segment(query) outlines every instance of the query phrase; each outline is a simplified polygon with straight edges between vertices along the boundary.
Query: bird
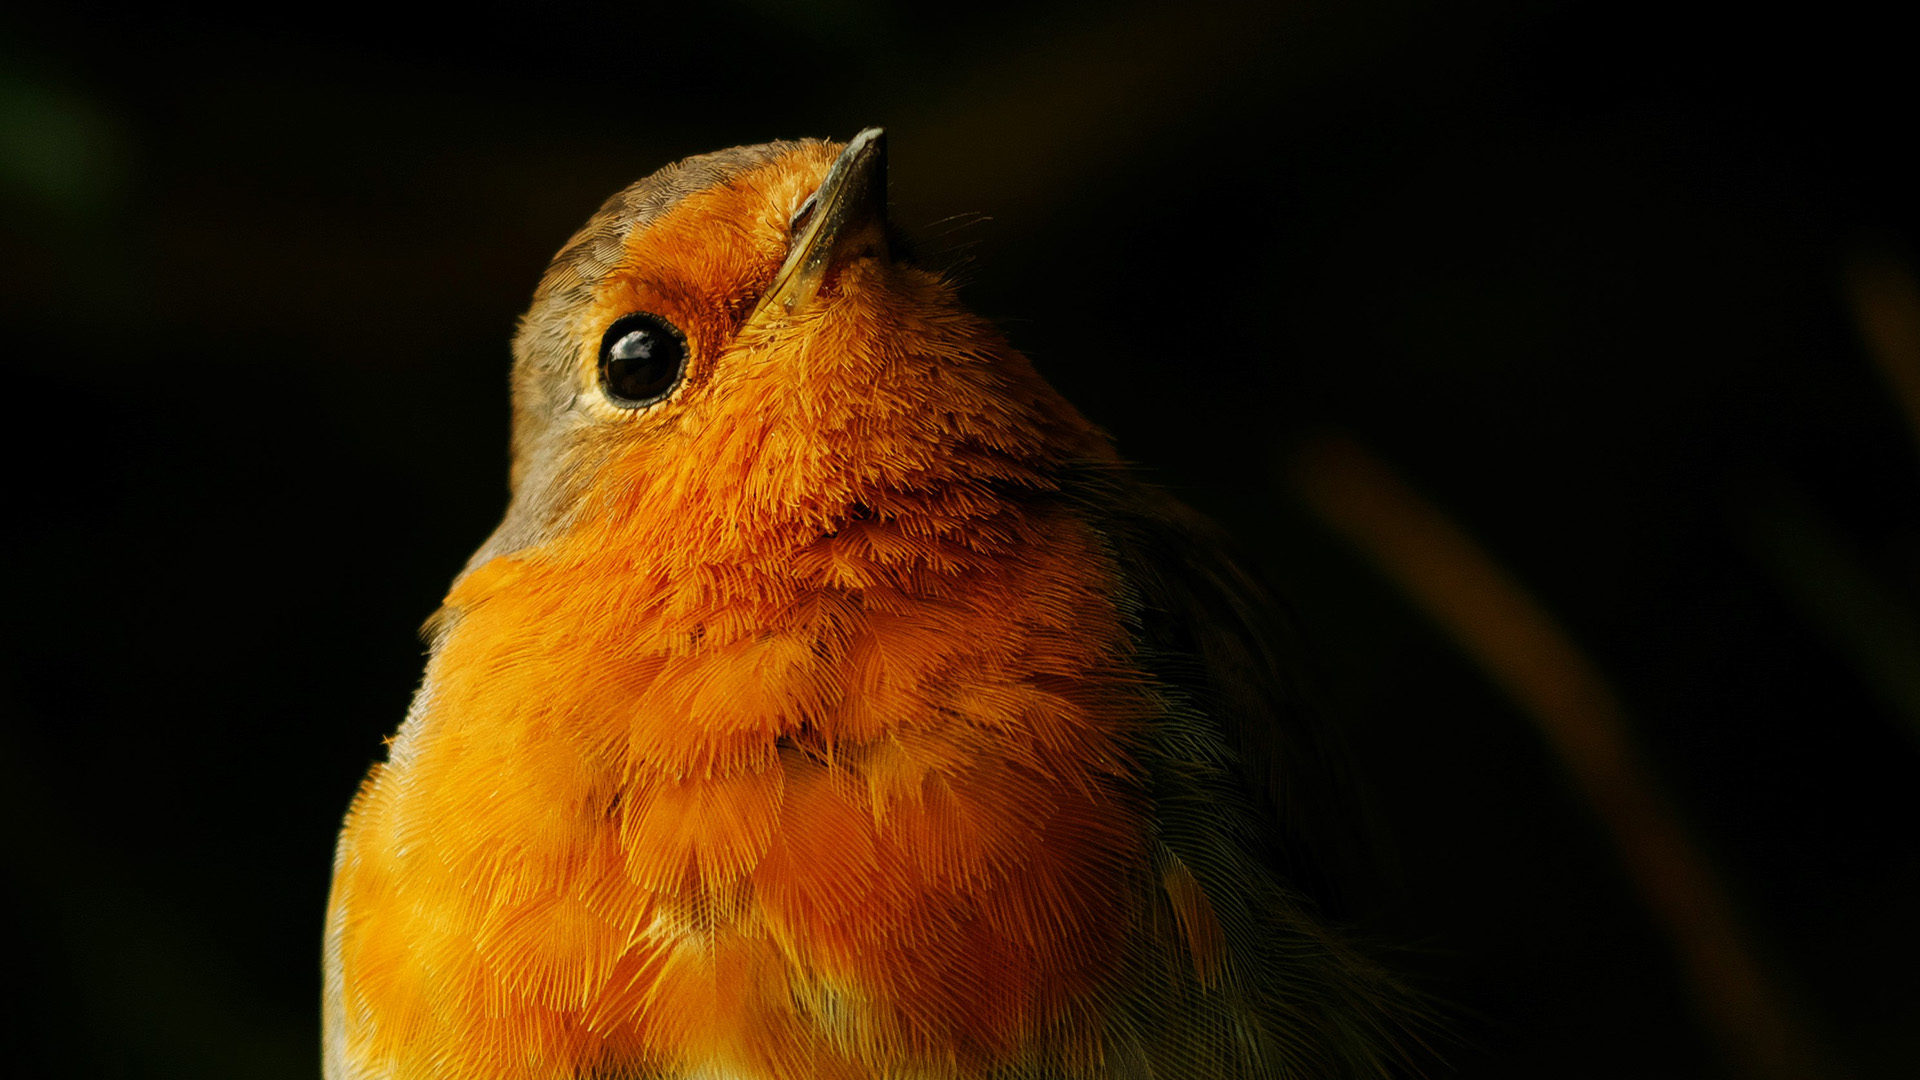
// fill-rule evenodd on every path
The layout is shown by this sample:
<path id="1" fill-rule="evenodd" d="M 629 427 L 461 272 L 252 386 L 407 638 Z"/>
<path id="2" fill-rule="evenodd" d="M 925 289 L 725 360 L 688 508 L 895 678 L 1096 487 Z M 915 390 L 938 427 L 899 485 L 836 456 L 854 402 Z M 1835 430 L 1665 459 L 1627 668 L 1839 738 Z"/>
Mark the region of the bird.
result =
<path id="1" fill-rule="evenodd" d="M 1317 848 L 1342 829 L 1350 786 L 1338 726 L 1304 704 L 1292 625 L 1210 522 L 1148 482 L 938 270 L 920 265 L 888 210 L 886 134 L 871 127 L 844 144 L 810 139 L 737 147 L 670 164 L 613 196 L 551 261 L 513 338 L 510 505 L 425 628 L 429 660 L 408 714 L 351 804 L 338 842 L 324 935 L 323 1066 L 327 1080 L 866 1080 L 870 1079 L 1209 1080 L 1403 1075 L 1418 1040 L 1414 994 L 1310 896 Z"/>

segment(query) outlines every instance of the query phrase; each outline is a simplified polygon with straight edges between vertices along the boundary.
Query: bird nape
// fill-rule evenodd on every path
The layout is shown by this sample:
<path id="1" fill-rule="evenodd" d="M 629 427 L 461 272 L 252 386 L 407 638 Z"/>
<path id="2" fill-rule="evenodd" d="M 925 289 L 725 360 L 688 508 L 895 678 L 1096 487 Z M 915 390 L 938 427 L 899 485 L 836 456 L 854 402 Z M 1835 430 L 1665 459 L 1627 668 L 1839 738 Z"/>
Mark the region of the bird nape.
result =
<path id="1" fill-rule="evenodd" d="M 431 659 L 410 713 L 353 804 L 340 840 L 325 939 L 325 1073 L 332 1080 L 891 1077 L 1224 1078 L 1383 1076 L 1405 1069 L 1413 1014 L 1406 992 L 1317 915 L 1297 872 L 1343 817 L 1337 738 L 1297 697 L 1269 602 L 1198 517 L 1134 477 L 1108 442 L 936 274 L 896 256 L 887 220 L 884 136 L 872 128 L 845 145 L 808 141 L 735 148 L 673 164 L 612 197 L 554 258 L 515 337 L 512 502 L 430 623 Z"/>

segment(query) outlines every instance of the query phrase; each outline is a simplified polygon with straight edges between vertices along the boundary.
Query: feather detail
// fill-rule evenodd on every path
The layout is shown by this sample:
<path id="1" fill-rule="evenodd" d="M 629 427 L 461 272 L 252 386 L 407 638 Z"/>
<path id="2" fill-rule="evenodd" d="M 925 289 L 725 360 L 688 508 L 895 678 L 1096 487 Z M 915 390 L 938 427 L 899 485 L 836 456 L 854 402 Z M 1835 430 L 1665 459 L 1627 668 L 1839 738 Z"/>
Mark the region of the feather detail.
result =
<path id="1" fill-rule="evenodd" d="M 783 260 L 792 212 L 820 183 L 835 148 L 806 142 L 732 151 L 672 167 L 613 200 L 555 261 L 517 340 L 514 498 L 505 522 L 474 558 L 430 626 L 432 656 L 409 718 L 349 812 L 337 859 L 327 938 L 327 1075 L 335 1080 L 557 1080 L 561 1078 L 1182 1080 L 1381 1074 L 1393 1055 L 1393 985 L 1339 942 L 1266 855 L 1263 816 L 1308 800 L 1318 743 L 1265 680 L 1271 652 L 1241 613 L 1259 604 L 1191 526 L 1127 477 L 1108 443 L 932 273 L 871 258 L 840 267 L 815 305 L 773 325 L 744 317 Z M 679 327 L 691 352 L 673 397 L 642 409 L 617 408 L 597 392 L 595 351 L 605 326 L 636 311 Z"/>

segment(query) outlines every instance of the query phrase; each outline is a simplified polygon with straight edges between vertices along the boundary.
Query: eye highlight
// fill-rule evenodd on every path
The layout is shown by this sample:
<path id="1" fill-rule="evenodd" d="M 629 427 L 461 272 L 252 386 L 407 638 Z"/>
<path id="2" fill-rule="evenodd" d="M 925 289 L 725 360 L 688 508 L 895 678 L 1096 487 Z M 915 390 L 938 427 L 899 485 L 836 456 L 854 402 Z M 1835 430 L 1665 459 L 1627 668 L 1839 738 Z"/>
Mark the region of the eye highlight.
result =
<path id="1" fill-rule="evenodd" d="M 617 319 L 603 335 L 599 356 L 599 379 L 608 399 L 612 404 L 625 408 L 640 408 L 665 398 L 680 382 L 685 374 L 688 348 L 685 336 L 673 325 L 651 313 L 635 312 Z"/>

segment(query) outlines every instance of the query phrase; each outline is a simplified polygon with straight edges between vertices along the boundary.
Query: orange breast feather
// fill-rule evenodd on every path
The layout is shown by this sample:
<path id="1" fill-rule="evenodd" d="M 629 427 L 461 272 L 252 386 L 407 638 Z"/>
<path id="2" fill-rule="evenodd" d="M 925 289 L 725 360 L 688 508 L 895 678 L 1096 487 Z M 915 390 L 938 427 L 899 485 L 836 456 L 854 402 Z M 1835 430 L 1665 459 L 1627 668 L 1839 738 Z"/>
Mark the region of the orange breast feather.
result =
<path id="1" fill-rule="evenodd" d="M 850 270 L 834 309 L 852 325 L 890 325 L 902 341 L 960 340 L 965 356 L 888 355 L 831 330 L 767 346 L 773 360 L 731 373 L 692 372 L 729 416 L 683 411 L 660 439 L 611 443 L 573 523 L 548 542 L 479 564 L 449 594 L 440 641 L 410 720 L 354 806 L 342 841 L 334 897 L 345 1060 L 374 1076 L 518 1078 L 711 1072 L 767 1078 L 982 1073 L 1016 1054 L 1084 1063 L 1099 1054 L 1093 1003 L 1115 975 L 1154 873 L 1130 743 L 1152 703 L 1134 664 L 1111 564 L 1091 529 L 1046 493 L 1039 462 L 1111 451 L 1023 362 L 975 355 L 998 341 L 954 319 L 948 287 L 911 268 L 889 268 L 888 288 L 860 291 Z M 764 272 L 750 243 L 714 252 L 711 222 L 819 180 L 773 170 L 694 197 L 650 228 L 637 262 L 702 265 L 710 279 Z M 643 266 L 603 289 L 583 319 L 640 305 L 672 314 L 697 341 L 726 305 L 698 306 Z M 795 409 L 801 374 L 862 396 Z M 716 447 L 694 472 L 660 455 L 673 437 Z"/>
<path id="2" fill-rule="evenodd" d="M 1131 913 L 1121 908 L 1146 863 L 1122 745 L 1142 703 L 1122 689 L 1126 646 L 1094 539 L 1059 513 L 1007 523 L 1030 536 L 1013 562 L 936 578 L 888 565 L 899 531 L 865 523 L 818 542 L 799 564 L 833 585 L 801 576 L 741 605 L 721 631 L 694 615 L 670 616 L 642 573 L 624 590 L 599 537 L 579 536 L 563 550 L 483 565 L 449 597 L 458 619 L 430 671 L 418 722 L 357 804 L 350 831 L 358 863 L 343 887 L 384 901 L 358 910 L 352 958 L 359 1007 L 382 1017 L 379 1037 L 401 1044 L 423 1031 L 490 1076 L 590 1071 L 598 1061 L 720 1062 L 745 1051 L 761 1058 L 735 1064 L 768 1075 L 835 1075 L 846 1062 L 989 1061 L 1057 1027 L 1063 1048 L 1074 1042 L 1066 1006 L 1111 974 Z M 464 1029 L 443 1030 L 445 1017 L 471 1017 Z"/>

